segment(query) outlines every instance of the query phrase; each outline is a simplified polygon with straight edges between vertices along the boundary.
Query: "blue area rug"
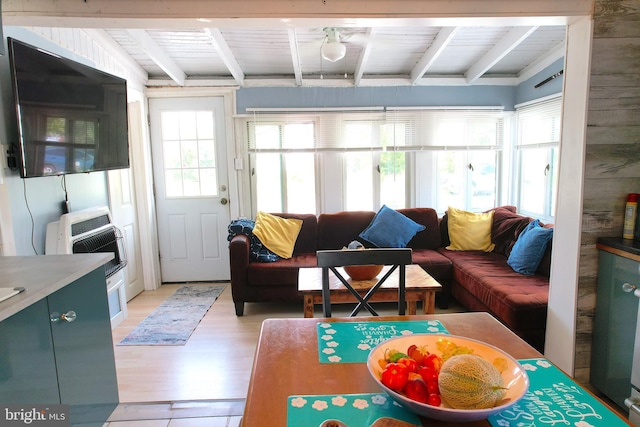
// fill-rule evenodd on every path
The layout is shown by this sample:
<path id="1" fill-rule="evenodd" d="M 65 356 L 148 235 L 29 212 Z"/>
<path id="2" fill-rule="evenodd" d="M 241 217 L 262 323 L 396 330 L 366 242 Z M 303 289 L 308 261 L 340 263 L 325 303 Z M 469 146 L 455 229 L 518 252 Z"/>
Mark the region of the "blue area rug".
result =
<path id="1" fill-rule="evenodd" d="M 213 304 L 226 287 L 223 285 L 189 285 L 178 288 L 173 295 L 168 298 L 128 334 L 118 345 L 185 345 L 192 333 Z"/>

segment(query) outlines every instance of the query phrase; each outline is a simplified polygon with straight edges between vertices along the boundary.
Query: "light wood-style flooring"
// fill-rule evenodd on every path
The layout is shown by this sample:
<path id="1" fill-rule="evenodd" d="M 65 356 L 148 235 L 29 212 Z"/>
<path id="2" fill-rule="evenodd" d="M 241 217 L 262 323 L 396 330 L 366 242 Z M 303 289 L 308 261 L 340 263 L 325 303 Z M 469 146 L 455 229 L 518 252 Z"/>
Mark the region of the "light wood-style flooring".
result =
<path id="1" fill-rule="evenodd" d="M 184 346 L 117 346 L 118 342 L 152 311 L 178 288 L 179 284 L 165 284 L 155 291 L 144 291 L 128 303 L 128 317 L 113 330 L 113 336 L 119 394 L 121 404 L 111 417 L 110 427 L 133 426 L 132 420 L 148 420 L 140 427 L 195 427 L 197 422 L 204 422 L 210 426 L 227 426 L 238 425 L 246 397 L 253 360 L 262 321 L 268 318 L 289 317 L 302 317 L 303 309 L 302 304 L 272 303 L 246 303 L 244 316 L 236 317 L 230 289 L 228 282 L 224 291 L 205 316 Z M 380 314 L 397 314 L 397 306 L 393 304 L 375 304 Z M 333 316 L 346 316 L 352 308 L 351 304 L 332 306 Z M 453 304 L 446 312 L 463 311 Z M 315 316 L 322 317 L 321 307 L 317 306 Z M 160 424 L 152 423 L 151 418 Z"/>

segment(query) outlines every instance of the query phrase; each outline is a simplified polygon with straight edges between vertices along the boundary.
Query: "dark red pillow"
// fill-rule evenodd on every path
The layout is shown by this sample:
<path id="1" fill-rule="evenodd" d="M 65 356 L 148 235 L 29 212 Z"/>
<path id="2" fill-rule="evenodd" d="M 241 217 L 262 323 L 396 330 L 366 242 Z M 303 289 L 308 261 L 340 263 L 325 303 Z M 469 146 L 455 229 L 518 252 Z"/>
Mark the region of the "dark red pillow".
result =
<path id="1" fill-rule="evenodd" d="M 529 217 L 522 216 L 516 213 L 516 206 L 502 206 L 494 209 L 494 214 L 491 233 L 491 237 L 492 241 L 495 245 L 494 252 L 500 253 L 508 257 L 520 233 L 533 219 Z"/>

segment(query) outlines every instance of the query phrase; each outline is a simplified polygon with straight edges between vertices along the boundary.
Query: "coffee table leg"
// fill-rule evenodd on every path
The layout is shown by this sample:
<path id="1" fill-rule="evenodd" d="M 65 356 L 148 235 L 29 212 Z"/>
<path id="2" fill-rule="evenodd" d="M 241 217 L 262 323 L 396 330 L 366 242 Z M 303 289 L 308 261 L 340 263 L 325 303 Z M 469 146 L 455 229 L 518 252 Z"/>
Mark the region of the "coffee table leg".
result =
<path id="1" fill-rule="evenodd" d="M 314 316 L 314 307 L 313 298 L 311 294 L 304 294 L 303 297 L 303 308 L 304 318 L 313 318 Z"/>
<path id="2" fill-rule="evenodd" d="M 415 315 L 417 310 L 417 301 L 413 300 L 409 301 L 407 301 L 407 314 L 410 315 Z"/>
<path id="3" fill-rule="evenodd" d="M 431 291 L 426 291 L 425 294 L 424 298 L 423 307 L 424 314 L 434 314 L 435 312 L 435 292 Z"/>

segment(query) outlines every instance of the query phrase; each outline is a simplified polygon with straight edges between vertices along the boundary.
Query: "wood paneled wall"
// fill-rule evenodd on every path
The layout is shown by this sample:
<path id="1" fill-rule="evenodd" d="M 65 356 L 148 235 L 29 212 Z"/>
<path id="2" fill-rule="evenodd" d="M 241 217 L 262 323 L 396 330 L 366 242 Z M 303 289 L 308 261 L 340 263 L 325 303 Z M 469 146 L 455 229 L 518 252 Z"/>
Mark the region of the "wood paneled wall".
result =
<path id="1" fill-rule="evenodd" d="M 582 227 L 578 306 L 575 375 L 578 380 L 588 382 L 591 353 L 591 342 L 595 307 L 598 264 L 598 252 L 595 246 L 596 238 L 603 236 L 622 236 L 624 209 L 627 193 L 640 192 L 640 0 L 596 0 L 595 6 L 589 102 Z"/>

